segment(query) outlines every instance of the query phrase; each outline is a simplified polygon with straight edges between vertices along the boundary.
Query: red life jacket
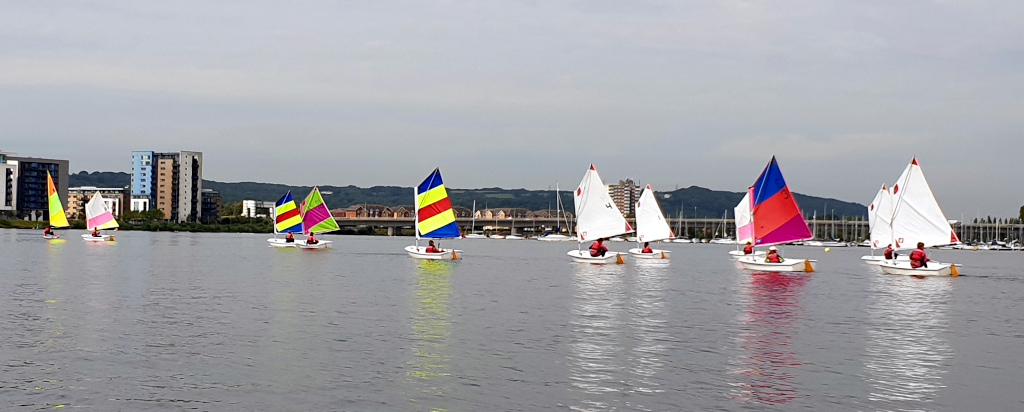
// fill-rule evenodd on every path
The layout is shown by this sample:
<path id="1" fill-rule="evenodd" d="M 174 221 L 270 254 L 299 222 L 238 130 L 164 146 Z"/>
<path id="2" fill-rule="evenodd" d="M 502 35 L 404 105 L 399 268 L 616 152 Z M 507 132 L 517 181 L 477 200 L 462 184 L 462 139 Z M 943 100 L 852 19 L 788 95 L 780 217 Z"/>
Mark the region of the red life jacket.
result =
<path id="1" fill-rule="evenodd" d="M 603 252 L 607 252 L 608 251 L 607 247 L 602 244 L 598 243 L 595 242 L 590 248 L 590 253 L 592 257 L 602 256 Z"/>
<path id="2" fill-rule="evenodd" d="M 927 255 L 925 251 L 920 249 L 915 249 L 910 256 L 911 264 L 912 268 L 919 268 L 925 266 L 925 262 L 928 260 Z"/>
<path id="3" fill-rule="evenodd" d="M 782 263 L 782 259 L 780 255 L 777 253 L 771 253 L 767 255 L 766 261 L 770 263 Z"/>
<path id="4" fill-rule="evenodd" d="M 752 254 L 753 252 L 753 245 L 746 245 L 744 249 L 743 250 L 744 254 Z"/>
<path id="5" fill-rule="evenodd" d="M 888 248 L 884 251 L 884 255 L 885 259 L 893 259 L 893 254 L 894 250 L 892 248 Z"/>
<path id="6" fill-rule="evenodd" d="M 440 253 L 440 250 L 435 247 L 436 246 L 430 245 L 425 249 L 426 254 L 427 253 Z"/>
<path id="7" fill-rule="evenodd" d="M 642 253 L 653 253 L 653 251 L 651 247 L 649 245 L 642 250 Z"/>

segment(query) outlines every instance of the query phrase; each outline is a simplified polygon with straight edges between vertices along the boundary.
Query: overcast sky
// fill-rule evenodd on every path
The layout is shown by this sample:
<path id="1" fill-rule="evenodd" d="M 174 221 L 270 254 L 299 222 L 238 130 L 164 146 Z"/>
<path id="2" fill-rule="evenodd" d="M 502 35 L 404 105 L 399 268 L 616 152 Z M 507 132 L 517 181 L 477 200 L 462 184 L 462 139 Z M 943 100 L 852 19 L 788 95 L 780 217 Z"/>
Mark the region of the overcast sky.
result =
<path id="1" fill-rule="evenodd" d="M 226 1 L 0 1 L 0 149 L 30 156 L 70 159 L 72 170 L 130 171 L 130 150 L 204 151 L 204 178 L 221 181 L 257 181 L 304 185 L 416 185 L 439 165 L 449 187 L 549 188 L 574 188 L 592 162 L 607 182 L 630 177 L 664 191 L 692 185 L 740 192 L 752 183 L 774 153 L 793 191 L 868 204 L 882 183 L 892 183 L 915 154 L 948 217 L 983 215 L 1015 216 L 1024 199 L 1024 1 L 730 1 L 432 2 Z"/>

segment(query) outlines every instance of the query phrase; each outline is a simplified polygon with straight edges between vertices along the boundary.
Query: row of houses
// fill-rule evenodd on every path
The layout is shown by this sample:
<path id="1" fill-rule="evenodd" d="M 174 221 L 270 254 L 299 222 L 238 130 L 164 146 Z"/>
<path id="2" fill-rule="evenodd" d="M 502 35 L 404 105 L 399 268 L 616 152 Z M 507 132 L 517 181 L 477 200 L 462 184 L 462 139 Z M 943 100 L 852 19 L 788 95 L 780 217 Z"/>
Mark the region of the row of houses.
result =
<path id="1" fill-rule="evenodd" d="M 360 204 L 345 208 L 340 208 L 331 210 L 332 215 L 338 219 L 381 218 L 412 218 L 415 214 L 415 208 L 411 205 L 388 206 L 376 204 Z M 483 220 L 492 219 L 555 219 L 559 213 L 555 210 L 545 210 L 533 211 L 523 208 L 490 208 L 478 210 L 474 213 L 471 209 L 453 205 L 453 210 L 457 218 L 474 218 Z M 566 213 L 571 220 L 572 214 Z"/>

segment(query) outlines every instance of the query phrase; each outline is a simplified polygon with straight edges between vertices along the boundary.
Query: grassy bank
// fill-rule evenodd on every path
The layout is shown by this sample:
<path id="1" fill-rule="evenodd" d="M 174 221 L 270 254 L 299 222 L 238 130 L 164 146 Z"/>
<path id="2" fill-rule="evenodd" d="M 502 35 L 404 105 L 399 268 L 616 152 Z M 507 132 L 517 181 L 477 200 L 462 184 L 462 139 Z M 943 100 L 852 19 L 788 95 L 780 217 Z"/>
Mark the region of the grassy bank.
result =
<path id="1" fill-rule="evenodd" d="M 119 231 L 189 232 L 242 233 L 273 233 L 273 224 L 269 219 L 251 218 L 225 218 L 219 223 L 202 224 L 198 223 L 177 223 L 161 221 L 137 222 L 132 223 L 119 221 Z M 43 221 L 0 220 L 0 228 L 35 229 L 41 230 L 47 226 L 49 222 Z M 387 235 L 386 229 L 374 229 L 367 227 L 359 228 L 343 228 L 334 234 L 353 235 Z M 87 230 L 85 221 L 69 221 L 70 229 Z M 412 235 L 412 230 L 397 231 L 395 235 Z"/>

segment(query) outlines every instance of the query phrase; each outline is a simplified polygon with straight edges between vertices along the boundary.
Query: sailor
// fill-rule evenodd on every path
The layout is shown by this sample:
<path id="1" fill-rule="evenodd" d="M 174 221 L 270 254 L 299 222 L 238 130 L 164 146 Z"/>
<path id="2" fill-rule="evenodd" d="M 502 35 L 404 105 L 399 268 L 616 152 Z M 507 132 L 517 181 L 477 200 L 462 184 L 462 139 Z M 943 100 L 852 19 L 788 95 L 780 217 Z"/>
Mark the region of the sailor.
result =
<path id="1" fill-rule="evenodd" d="M 286 243 L 294 243 L 295 241 L 295 239 L 292 232 L 288 232 L 286 237 L 285 240 Z"/>
<path id="2" fill-rule="evenodd" d="M 924 249 L 924 242 L 918 242 L 917 247 L 910 255 L 911 267 L 916 269 L 923 267 L 927 268 L 927 262 L 930 261 Z"/>
<path id="3" fill-rule="evenodd" d="M 753 254 L 753 246 L 752 244 L 750 241 L 746 242 L 746 245 L 743 250 L 743 251 L 745 255 L 749 255 Z"/>
<path id="4" fill-rule="evenodd" d="M 603 245 L 604 238 L 599 238 L 595 243 L 591 245 L 590 249 L 590 253 L 591 257 L 604 257 L 607 252 L 608 252 L 608 248 Z"/>
<path id="5" fill-rule="evenodd" d="M 771 246 L 765 260 L 766 263 L 781 263 L 785 260 L 778 254 L 778 250 L 775 246 Z"/>
<path id="6" fill-rule="evenodd" d="M 52 229 L 54 228 L 51 226 L 47 226 L 44 230 L 44 236 L 53 236 L 54 233 Z"/>
<path id="7" fill-rule="evenodd" d="M 98 228 L 99 227 L 95 227 L 91 233 L 91 236 L 94 237 L 101 237 L 101 234 Z"/>
<path id="8" fill-rule="evenodd" d="M 310 233 L 307 240 L 307 244 L 311 245 L 319 243 L 318 242 L 318 241 L 315 237 L 313 232 L 310 232 Z"/>
<path id="9" fill-rule="evenodd" d="M 892 244 L 888 244 L 887 247 L 884 252 L 884 257 L 886 260 L 890 260 L 894 259 L 898 257 L 898 253 L 896 253 L 892 246 Z"/>
<path id="10" fill-rule="evenodd" d="M 435 244 L 433 240 L 430 240 L 425 250 L 426 253 L 442 253 L 442 250 L 436 247 L 435 248 Z"/>
<path id="11" fill-rule="evenodd" d="M 641 253 L 649 254 L 654 252 L 653 251 L 649 244 L 649 242 L 645 242 L 644 244 L 644 248 L 643 248 Z"/>

